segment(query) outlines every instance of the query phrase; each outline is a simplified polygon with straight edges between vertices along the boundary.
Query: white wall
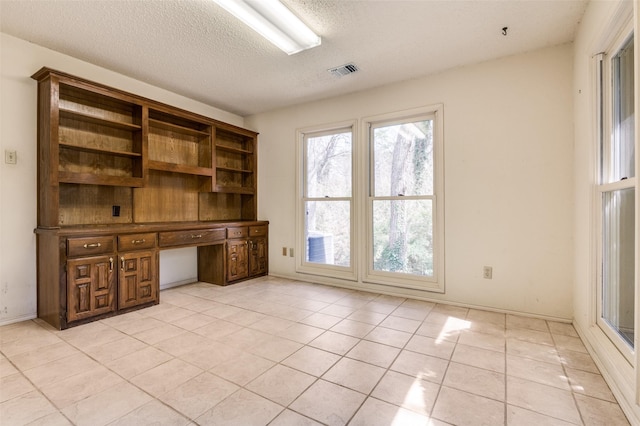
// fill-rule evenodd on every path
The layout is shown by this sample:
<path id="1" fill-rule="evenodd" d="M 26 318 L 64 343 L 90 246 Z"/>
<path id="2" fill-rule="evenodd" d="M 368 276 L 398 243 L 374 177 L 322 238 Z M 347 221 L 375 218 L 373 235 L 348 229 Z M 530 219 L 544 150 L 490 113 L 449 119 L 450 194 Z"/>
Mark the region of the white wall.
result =
<path id="1" fill-rule="evenodd" d="M 387 288 L 383 290 L 446 301 L 565 319 L 572 319 L 572 206 L 573 200 L 572 45 L 564 45 L 452 70 L 439 74 L 337 98 L 300 105 L 245 118 L 247 125 L 259 131 L 259 217 L 270 221 L 270 274 L 315 280 L 319 278 L 295 274 L 295 258 L 281 256 L 281 247 L 295 247 L 296 160 L 295 129 L 303 127 L 342 121 L 440 103 L 444 104 L 446 291 L 445 295 Z M 493 280 L 482 279 L 482 265 L 493 265 Z M 355 287 L 375 288 L 360 282 Z M 343 78 L 359 78 L 357 74 Z"/>
<path id="2" fill-rule="evenodd" d="M 595 238 L 596 219 L 593 207 L 594 199 L 593 186 L 595 182 L 596 142 L 595 129 L 595 86 L 593 62 L 592 57 L 607 47 L 607 34 L 623 3 L 615 1 L 605 2 L 598 1 L 589 3 L 576 37 L 574 51 L 574 114 L 575 136 L 574 161 L 575 165 L 574 254 L 574 324 L 584 341 L 605 378 L 632 424 L 640 424 L 640 407 L 634 403 L 636 391 L 635 376 L 633 368 L 612 344 L 595 323 L 596 315 L 596 289 Z M 627 12 L 632 11 L 633 6 L 631 2 L 626 2 Z M 639 43 L 636 36 L 636 50 Z M 640 230 L 636 229 L 637 239 Z M 638 69 L 635 77 L 638 81 Z"/>
<path id="3" fill-rule="evenodd" d="M 147 84 L 5 34 L 0 33 L 0 274 L 0 324 L 36 317 L 36 273 L 35 236 L 33 231 L 36 226 L 36 156 L 36 100 L 37 84 L 30 76 L 44 66 L 72 74 L 233 124 L 243 126 L 243 118 Z M 160 276 L 161 286 L 193 279 L 197 276 L 195 253 L 193 249 L 162 251 Z M 4 164 L 4 153 L 7 149 L 17 151 L 17 165 Z"/>

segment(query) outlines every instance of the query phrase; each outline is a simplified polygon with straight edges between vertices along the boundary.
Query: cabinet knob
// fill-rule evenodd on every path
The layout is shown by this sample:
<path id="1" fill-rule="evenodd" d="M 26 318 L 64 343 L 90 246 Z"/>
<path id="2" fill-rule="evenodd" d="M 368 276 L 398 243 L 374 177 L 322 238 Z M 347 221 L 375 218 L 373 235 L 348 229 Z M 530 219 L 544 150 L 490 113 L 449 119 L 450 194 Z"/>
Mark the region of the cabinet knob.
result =
<path id="1" fill-rule="evenodd" d="M 110 257 L 109 260 L 109 269 L 111 273 L 113 270 L 114 263 L 113 258 L 114 257 Z"/>
<path id="2" fill-rule="evenodd" d="M 123 257 L 120 258 L 121 262 L 121 268 L 124 272 L 125 266 L 125 258 Z"/>
<path id="3" fill-rule="evenodd" d="M 87 249 L 96 248 L 101 247 L 101 243 L 92 243 L 90 244 L 84 244 L 83 247 Z"/>

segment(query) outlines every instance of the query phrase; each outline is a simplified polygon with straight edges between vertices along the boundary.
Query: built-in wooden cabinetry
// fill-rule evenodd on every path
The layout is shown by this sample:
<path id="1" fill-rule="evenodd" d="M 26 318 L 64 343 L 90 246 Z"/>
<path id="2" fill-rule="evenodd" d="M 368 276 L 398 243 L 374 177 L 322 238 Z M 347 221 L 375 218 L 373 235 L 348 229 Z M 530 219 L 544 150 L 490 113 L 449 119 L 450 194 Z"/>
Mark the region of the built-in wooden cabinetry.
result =
<path id="1" fill-rule="evenodd" d="M 159 303 L 159 250 L 198 246 L 198 280 L 223 285 L 268 273 L 268 222 L 256 220 L 257 133 L 47 68 L 43 68 L 32 76 L 38 83 L 38 226 L 37 231 L 38 293 L 38 315 L 56 327 L 63 328 L 133 309 Z"/>

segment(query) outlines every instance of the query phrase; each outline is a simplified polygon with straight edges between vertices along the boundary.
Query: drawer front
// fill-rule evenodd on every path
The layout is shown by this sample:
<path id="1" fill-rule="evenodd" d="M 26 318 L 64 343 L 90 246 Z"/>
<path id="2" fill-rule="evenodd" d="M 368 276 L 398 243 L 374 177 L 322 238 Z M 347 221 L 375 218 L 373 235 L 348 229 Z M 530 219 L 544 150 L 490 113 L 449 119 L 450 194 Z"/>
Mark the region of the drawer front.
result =
<path id="1" fill-rule="evenodd" d="M 110 236 L 106 236 L 102 237 L 90 237 L 68 238 L 67 241 L 67 256 L 70 257 L 89 256 L 93 255 L 113 253 L 115 250 L 114 237 Z"/>
<path id="2" fill-rule="evenodd" d="M 118 251 L 128 251 L 155 248 L 156 244 L 156 233 L 144 233 L 140 234 L 134 234 L 118 235 Z"/>
<path id="3" fill-rule="evenodd" d="M 258 236 L 266 236 L 268 231 L 268 227 L 266 226 L 252 226 L 250 227 L 249 228 L 249 234 L 251 237 Z"/>
<path id="4" fill-rule="evenodd" d="M 231 239 L 236 238 L 244 238 L 248 237 L 248 227 L 229 227 L 231 228 L 227 228 L 227 238 Z"/>
<path id="5" fill-rule="evenodd" d="M 225 228 L 220 229 L 198 230 L 179 231 L 163 232 L 159 233 L 159 246 L 162 247 L 189 245 L 203 245 L 215 242 L 219 242 L 225 239 Z"/>

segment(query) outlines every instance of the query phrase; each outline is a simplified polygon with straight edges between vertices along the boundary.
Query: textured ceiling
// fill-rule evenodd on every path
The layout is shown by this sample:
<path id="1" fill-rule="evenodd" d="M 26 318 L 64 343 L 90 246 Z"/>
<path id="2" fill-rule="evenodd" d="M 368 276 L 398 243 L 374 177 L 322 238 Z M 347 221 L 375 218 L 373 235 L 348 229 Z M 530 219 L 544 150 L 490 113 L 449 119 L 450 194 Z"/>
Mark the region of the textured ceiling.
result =
<path id="1" fill-rule="evenodd" d="M 282 0 L 286 5 L 322 37 L 322 46 L 289 57 L 209 0 L 105 0 L 0 0 L 0 31 L 225 110 L 244 116 L 298 103 L 349 93 L 442 71 L 446 69 L 572 41 L 588 0 L 365 0 Z M 353 61 L 362 71 L 343 77 L 334 77 L 326 70 Z M 503 26 L 509 26 L 507 37 L 500 34 Z"/>

